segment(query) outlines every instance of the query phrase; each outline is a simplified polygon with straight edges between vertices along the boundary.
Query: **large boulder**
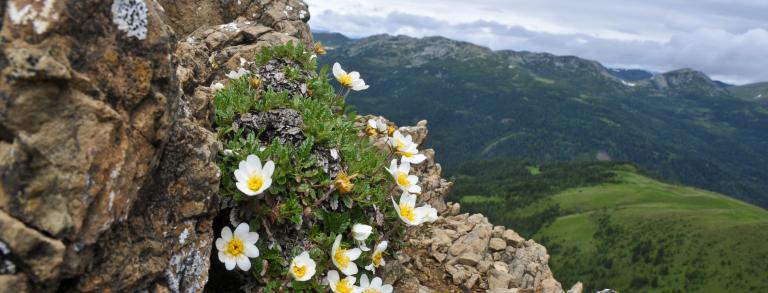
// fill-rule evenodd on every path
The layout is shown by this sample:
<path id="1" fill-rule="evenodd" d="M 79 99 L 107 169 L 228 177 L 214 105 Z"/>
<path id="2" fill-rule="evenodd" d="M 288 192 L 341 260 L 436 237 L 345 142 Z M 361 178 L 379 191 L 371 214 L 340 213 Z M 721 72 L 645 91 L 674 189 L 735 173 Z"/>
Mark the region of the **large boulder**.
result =
<path id="1" fill-rule="evenodd" d="M 198 1 L 92 0 L 8 0 L 0 5 L 3 9 L 0 99 L 0 255 L 0 292 L 53 291 L 134 291 L 139 290 L 202 291 L 206 283 L 213 235 L 211 222 L 219 209 L 218 198 L 219 172 L 214 160 L 220 146 L 211 128 L 213 90 L 207 87 L 230 70 L 244 66 L 240 58 L 250 59 L 259 48 L 288 42 L 311 41 L 305 4 L 297 0 L 255 1 L 209 1 L 198 7 Z"/>

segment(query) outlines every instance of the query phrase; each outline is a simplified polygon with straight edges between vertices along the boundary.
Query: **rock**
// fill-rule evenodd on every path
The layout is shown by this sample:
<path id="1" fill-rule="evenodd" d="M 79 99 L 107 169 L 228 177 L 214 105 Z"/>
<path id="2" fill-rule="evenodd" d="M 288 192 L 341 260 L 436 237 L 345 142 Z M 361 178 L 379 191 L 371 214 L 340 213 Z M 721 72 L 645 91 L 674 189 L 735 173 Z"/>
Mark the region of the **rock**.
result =
<path id="1" fill-rule="evenodd" d="M 490 289 L 499 289 L 497 288 L 505 289 L 509 288 L 509 284 L 513 277 L 509 274 L 499 270 L 493 269 L 489 271 L 488 278 L 488 284 Z"/>
<path id="2" fill-rule="evenodd" d="M 553 278 L 548 278 L 542 281 L 541 282 L 541 286 L 539 291 L 543 293 L 559 293 L 563 292 L 563 291 L 559 282 L 558 282 Z"/>
<path id="3" fill-rule="evenodd" d="M 457 262 L 464 265 L 471 266 L 476 266 L 482 259 L 482 257 L 478 254 L 470 252 L 467 252 L 458 257 L 457 258 L 456 262 Z"/>
<path id="4" fill-rule="evenodd" d="M 476 274 L 472 274 L 467 281 L 463 283 L 464 288 L 469 289 L 473 289 L 476 285 L 479 279 L 480 279 L 480 275 Z"/>
<path id="5" fill-rule="evenodd" d="M 489 247 L 493 250 L 498 251 L 505 250 L 505 249 L 507 245 L 505 240 L 500 238 L 491 238 L 489 243 Z"/>
<path id="6" fill-rule="evenodd" d="M 583 284 L 580 282 L 578 282 L 572 286 L 567 292 L 568 293 L 582 293 L 583 291 Z"/>
<path id="7" fill-rule="evenodd" d="M 476 226 L 473 230 L 466 235 L 459 238 L 449 249 L 449 253 L 456 256 L 464 252 L 470 252 L 477 253 L 484 252 L 488 246 L 488 244 L 491 232 L 491 225 L 487 224 L 481 224 Z"/>
<path id="8" fill-rule="evenodd" d="M 498 261 L 497 261 L 493 263 L 493 268 L 496 270 L 506 273 L 510 272 L 509 271 L 508 265 L 506 263 Z"/>
<path id="9" fill-rule="evenodd" d="M 37 231 L 29 228 L 23 223 L 10 216 L 4 212 L 0 210 L 0 238 L 3 244 L 4 255 L 12 255 L 21 261 L 22 267 L 28 267 L 30 276 L 43 282 L 54 280 L 59 277 L 64 257 L 65 246 L 62 242 L 48 237 Z"/>
<path id="10" fill-rule="evenodd" d="M 19 293 L 27 292 L 31 292 L 27 284 L 27 278 L 23 275 L 19 274 L 15 275 L 6 275 L 0 274 L 0 292 L 21 292 Z"/>
<path id="11" fill-rule="evenodd" d="M 523 238 L 513 230 L 509 229 L 509 230 L 504 231 L 503 236 L 504 239 L 509 242 L 512 246 L 516 247 L 520 247 L 525 240 L 524 238 Z"/>
<path id="12" fill-rule="evenodd" d="M 454 203 L 454 204 L 450 206 L 450 207 L 449 215 L 453 215 L 451 216 L 458 215 L 460 212 L 460 204 L 458 203 Z"/>
<path id="13" fill-rule="evenodd" d="M 513 289 L 509 289 L 495 288 L 487 291 L 487 293 L 518 293 L 519 291 L 519 290 L 515 288 Z"/>
<path id="14" fill-rule="evenodd" d="M 230 70 L 240 68 L 240 56 L 250 59 L 261 48 L 288 41 L 312 41 L 306 22 L 310 18 L 304 3 L 298 0 L 252 1 L 135 1 L 53 0 L 29 9 L 48 9 L 49 18 L 35 20 L 36 24 L 10 21 L 0 28 L 2 60 L 0 91 L 0 194 L 0 241 L 10 249 L 16 275 L 0 275 L 0 291 L 82 291 L 129 292 L 142 290 L 200 292 L 207 283 L 213 237 L 212 220 L 218 212 L 219 171 L 214 161 L 220 147 L 211 129 L 213 113 L 211 82 L 221 78 Z M 26 1 L 10 0 L 1 7 Z M 282 13 L 289 6 L 296 7 L 289 13 Z M 0 268 L 7 267 L 4 255 Z"/>

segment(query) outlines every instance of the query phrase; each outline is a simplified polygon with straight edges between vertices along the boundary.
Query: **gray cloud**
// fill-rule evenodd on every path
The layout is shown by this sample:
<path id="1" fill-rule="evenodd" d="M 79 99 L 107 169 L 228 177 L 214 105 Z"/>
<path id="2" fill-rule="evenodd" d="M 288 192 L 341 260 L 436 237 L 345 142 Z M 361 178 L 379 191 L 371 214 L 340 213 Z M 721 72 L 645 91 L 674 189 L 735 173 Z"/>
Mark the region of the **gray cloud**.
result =
<path id="1" fill-rule="evenodd" d="M 651 0 L 640 3 L 633 1 L 601 1 L 599 5 L 596 0 L 570 1 L 536 1 L 536 5 L 522 2 L 507 11 L 496 9 L 511 1 L 489 0 L 481 4 L 452 0 L 434 2 L 394 0 L 391 6 L 376 6 L 375 0 L 362 4 L 349 0 L 323 1 L 323 5 L 309 0 L 312 16 L 311 25 L 313 29 L 339 32 L 355 37 L 384 33 L 409 35 L 417 37 L 437 35 L 470 42 L 496 49 L 538 51 L 564 55 L 574 55 L 599 61 L 607 66 L 637 68 L 664 71 L 687 67 L 703 71 L 714 78 L 734 83 L 744 83 L 768 80 L 768 20 L 759 14 L 768 10 L 768 1 L 747 0 L 735 1 L 715 0 L 673 1 Z M 336 10 L 332 2 L 341 2 Z M 516 17 L 521 12 L 525 12 L 526 16 Z M 453 6 L 456 11 L 444 8 Z"/>

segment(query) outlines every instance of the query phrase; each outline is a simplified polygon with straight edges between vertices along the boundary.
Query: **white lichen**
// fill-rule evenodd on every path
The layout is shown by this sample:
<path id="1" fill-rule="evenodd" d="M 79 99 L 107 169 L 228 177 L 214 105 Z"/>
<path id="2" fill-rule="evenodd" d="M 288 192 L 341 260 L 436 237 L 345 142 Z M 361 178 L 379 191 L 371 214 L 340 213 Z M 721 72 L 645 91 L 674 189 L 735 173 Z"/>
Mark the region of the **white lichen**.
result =
<path id="1" fill-rule="evenodd" d="M 232 32 L 236 32 L 239 31 L 237 24 L 233 23 L 230 23 L 226 24 L 220 25 L 220 29 L 221 28 L 226 31 Z"/>
<path id="2" fill-rule="evenodd" d="M 118 29 L 125 32 L 130 37 L 135 37 L 141 40 L 146 39 L 148 20 L 147 16 L 148 12 L 147 6 L 143 0 L 114 0 L 111 8 L 113 17 L 113 22 L 117 25 Z"/>
<path id="3" fill-rule="evenodd" d="M 189 232 L 187 228 L 185 228 L 179 236 L 179 243 L 183 245 L 185 244 L 187 237 L 188 239 L 189 233 Z"/>
<path id="4" fill-rule="evenodd" d="M 113 207 L 114 200 L 116 195 L 114 191 L 110 191 L 109 195 L 108 210 L 111 211 Z"/>
<path id="5" fill-rule="evenodd" d="M 9 1 L 7 5 L 7 12 L 12 23 L 18 25 L 25 25 L 31 22 L 34 30 L 37 34 L 41 34 L 46 31 L 50 24 L 50 22 L 58 19 L 58 12 L 53 9 L 56 1 L 54 0 L 19 0 L 15 1 Z"/>
<path id="6" fill-rule="evenodd" d="M 11 252 L 8 246 L 2 241 L 0 241 L 0 255 L 7 255 Z"/>

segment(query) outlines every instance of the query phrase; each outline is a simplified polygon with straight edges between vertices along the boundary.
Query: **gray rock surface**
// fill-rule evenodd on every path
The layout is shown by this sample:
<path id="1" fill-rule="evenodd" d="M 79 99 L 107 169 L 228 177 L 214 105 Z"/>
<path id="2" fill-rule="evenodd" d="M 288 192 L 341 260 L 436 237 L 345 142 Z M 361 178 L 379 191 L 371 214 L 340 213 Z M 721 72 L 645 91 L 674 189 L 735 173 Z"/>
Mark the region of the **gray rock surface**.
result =
<path id="1" fill-rule="evenodd" d="M 218 211 L 219 172 L 214 160 L 220 146 L 210 128 L 213 115 L 211 82 L 242 66 L 240 57 L 249 59 L 261 48 L 291 41 L 311 41 L 305 4 L 295 0 L 251 1 L 227 1 L 69 0 L 47 1 L 10 0 L 2 2 L 3 13 L 0 97 L 0 244 L 0 292 L 124 292 L 129 291 L 189 292 L 202 291 L 208 279 L 209 258 L 213 241 L 212 220 Z"/>

